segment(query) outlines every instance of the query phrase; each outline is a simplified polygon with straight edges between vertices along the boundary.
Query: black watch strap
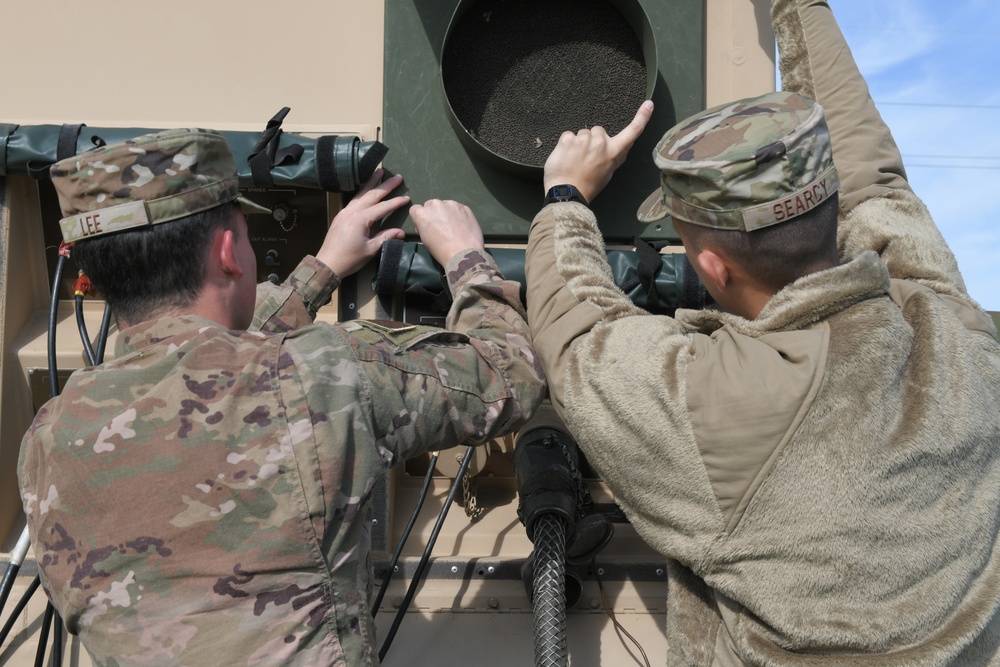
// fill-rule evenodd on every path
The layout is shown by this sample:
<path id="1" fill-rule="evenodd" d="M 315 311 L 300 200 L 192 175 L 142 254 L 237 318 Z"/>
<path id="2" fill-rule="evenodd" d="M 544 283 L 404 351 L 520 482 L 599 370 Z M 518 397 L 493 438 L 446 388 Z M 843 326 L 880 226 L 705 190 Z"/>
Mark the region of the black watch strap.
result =
<path id="1" fill-rule="evenodd" d="M 575 186 L 567 184 L 560 184 L 550 188 L 546 194 L 544 200 L 545 205 L 556 202 L 565 202 L 574 201 L 589 206 L 589 204 L 584 196 L 577 190 Z"/>

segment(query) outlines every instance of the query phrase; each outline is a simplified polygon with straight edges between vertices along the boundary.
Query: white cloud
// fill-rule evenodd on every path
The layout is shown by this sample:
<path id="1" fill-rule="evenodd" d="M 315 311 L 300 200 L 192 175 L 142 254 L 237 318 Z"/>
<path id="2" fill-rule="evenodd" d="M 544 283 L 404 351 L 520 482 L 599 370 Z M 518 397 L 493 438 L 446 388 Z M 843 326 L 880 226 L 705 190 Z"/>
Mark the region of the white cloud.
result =
<path id="1" fill-rule="evenodd" d="M 940 36 L 926 30 L 929 21 L 917 2 L 906 2 L 881 0 L 877 2 L 856 1 L 833 3 L 833 10 L 842 30 L 847 38 L 852 52 L 862 71 L 869 80 L 910 61 L 921 58 L 935 49 L 940 42 Z M 902 12 L 899 6 L 906 6 Z"/>

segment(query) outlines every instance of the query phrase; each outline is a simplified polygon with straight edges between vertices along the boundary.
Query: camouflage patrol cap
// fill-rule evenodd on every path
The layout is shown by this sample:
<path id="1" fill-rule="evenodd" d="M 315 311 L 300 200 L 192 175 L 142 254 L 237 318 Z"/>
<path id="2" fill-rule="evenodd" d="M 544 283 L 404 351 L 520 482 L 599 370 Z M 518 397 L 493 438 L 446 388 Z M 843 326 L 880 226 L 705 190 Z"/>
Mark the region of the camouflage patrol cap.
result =
<path id="1" fill-rule="evenodd" d="M 830 138 L 821 106 L 792 92 L 776 92 L 719 106 L 697 114 L 678 124 L 664 135 L 654 150 L 654 161 L 661 171 L 661 187 L 647 198 L 638 211 L 639 221 L 652 222 L 668 216 L 694 224 L 718 229 L 751 231 L 786 221 L 807 212 L 825 200 L 839 188 L 839 180 L 833 160 Z"/>
<path id="2" fill-rule="evenodd" d="M 49 172 L 58 195 L 63 218 L 60 222 L 64 240 L 69 243 L 141 226 L 165 223 L 235 201 L 247 212 L 270 213 L 269 209 L 255 204 L 238 195 L 237 167 L 230 148 L 223 135 L 213 131 L 196 129 L 174 129 L 146 135 L 97 148 L 53 164 Z"/>

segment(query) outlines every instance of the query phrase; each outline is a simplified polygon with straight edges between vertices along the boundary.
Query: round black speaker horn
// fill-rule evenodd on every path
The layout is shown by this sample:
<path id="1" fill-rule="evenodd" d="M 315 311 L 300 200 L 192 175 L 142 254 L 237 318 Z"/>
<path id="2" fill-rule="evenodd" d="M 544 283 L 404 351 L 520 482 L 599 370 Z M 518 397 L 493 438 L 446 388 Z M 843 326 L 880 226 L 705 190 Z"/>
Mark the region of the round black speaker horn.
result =
<path id="1" fill-rule="evenodd" d="M 562 132 L 601 125 L 613 136 L 627 125 L 643 100 L 651 98 L 657 75 L 655 45 L 647 16 L 637 0 L 461 0 L 450 21 L 442 50 L 441 78 L 452 124 L 469 153 L 498 169 L 532 179 L 540 179 L 543 165 Z"/>

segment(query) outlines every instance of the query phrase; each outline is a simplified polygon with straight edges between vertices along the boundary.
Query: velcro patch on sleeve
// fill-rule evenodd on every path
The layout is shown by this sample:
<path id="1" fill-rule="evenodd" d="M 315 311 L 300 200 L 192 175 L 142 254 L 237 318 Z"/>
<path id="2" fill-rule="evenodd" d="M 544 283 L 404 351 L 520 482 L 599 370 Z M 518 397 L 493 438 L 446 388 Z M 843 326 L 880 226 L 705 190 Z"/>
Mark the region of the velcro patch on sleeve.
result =
<path id="1" fill-rule="evenodd" d="M 416 325 L 387 320 L 354 320 L 343 324 L 344 329 L 368 343 L 373 344 L 385 342 L 394 346 L 399 350 L 408 349 L 425 340 L 446 344 L 456 342 L 468 342 L 468 336 L 455 332 L 445 330 L 435 327 Z"/>

